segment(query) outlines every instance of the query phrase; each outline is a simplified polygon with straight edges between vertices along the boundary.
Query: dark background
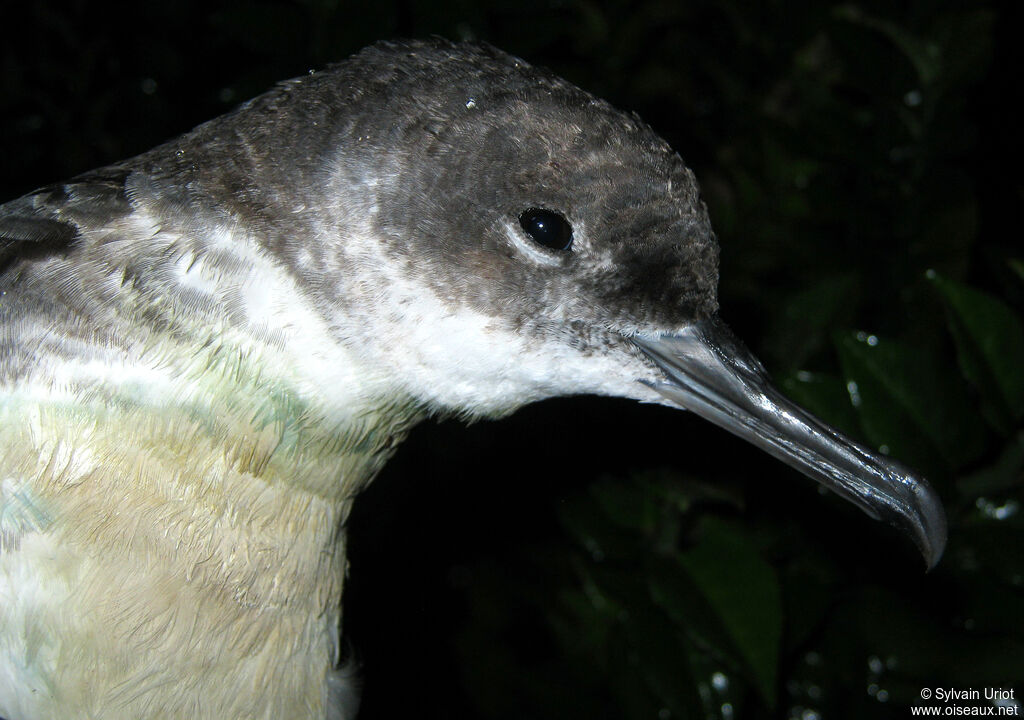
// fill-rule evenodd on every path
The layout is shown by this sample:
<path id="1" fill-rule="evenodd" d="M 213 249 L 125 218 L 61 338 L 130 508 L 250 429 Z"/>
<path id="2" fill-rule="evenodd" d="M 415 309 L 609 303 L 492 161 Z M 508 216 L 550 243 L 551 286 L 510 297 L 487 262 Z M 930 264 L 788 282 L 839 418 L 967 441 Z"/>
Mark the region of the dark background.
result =
<path id="1" fill-rule="evenodd" d="M 1021 249 L 1021 17 L 1016 3 L 925 1 L 802 2 L 620 1 L 350 3 L 309 0 L 264 3 L 184 2 L 101 6 L 94 2 L 4 4 L 0 78 L 0 200 L 140 152 L 228 109 L 279 81 L 338 60 L 378 39 L 438 34 L 453 39 L 481 39 L 549 68 L 623 109 L 635 110 L 676 148 L 698 175 L 722 246 L 722 313 L 789 393 L 847 432 L 926 471 L 945 500 L 951 524 L 947 557 L 928 575 L 907 540 L 863 516 L 768 457 L 687 414 L 618 401 L 586 398 L 545 402 L 494 424 L 429 423 L 418 429 L 356 507 L 351 522 L 351 571 L 345 606 L 347 645 L 365 670 L 363 718 L 906 718 L 924 688 L 1024 688 L 1024 524 L 1021 519 L 1024 397 L 1024 267 Z"/>

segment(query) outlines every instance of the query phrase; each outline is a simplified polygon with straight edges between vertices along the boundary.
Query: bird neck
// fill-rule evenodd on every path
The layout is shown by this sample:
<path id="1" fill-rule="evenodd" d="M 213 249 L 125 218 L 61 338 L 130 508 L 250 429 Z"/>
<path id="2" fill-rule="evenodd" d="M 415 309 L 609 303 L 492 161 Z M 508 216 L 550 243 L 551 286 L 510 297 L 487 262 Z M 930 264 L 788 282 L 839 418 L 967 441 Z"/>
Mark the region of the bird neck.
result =
<path id="1" fill-rule="evenodd" d="M 337 661 L 341 593 L 346 568 L 344 524 L 355 495 L 377 473 L 422 412 L 387 381 L 340 349 L 329 359 L 337 377 L 350 377 L 353 384 L 336 383 L 320 391 L 304 370 L 310 358 L 288 358 L 289 351 L 221 330 L 181 348 L 180 331 L 151 336 L 140 346 L 98 345 L 70 360 L 55 354 L 39 358 L 41 372 L 7 388 L 0 402 L 0 474 L 4 479 L 0 575 L 29 577 L 45 599 L 30 606 L 0 608 L 0 626 L 16 629 L 41 647 L 34 662 L 5 668 L 23 684 L 63 688 L 63 701 L 105 717 L 137 716 L 123 689 L 164 684 L 144 701 L 166 703 L 167 717 L 192 715 L 195 707 L 172 707 L 183 695 L 173 690 L 187 680 L 212 717 L 297 717 L 295 708 L 310 708 L 309 718 L 329 706 L 327 674 Z M 91 621 L 82 625 L 60 608 L 78 606 Z"/>

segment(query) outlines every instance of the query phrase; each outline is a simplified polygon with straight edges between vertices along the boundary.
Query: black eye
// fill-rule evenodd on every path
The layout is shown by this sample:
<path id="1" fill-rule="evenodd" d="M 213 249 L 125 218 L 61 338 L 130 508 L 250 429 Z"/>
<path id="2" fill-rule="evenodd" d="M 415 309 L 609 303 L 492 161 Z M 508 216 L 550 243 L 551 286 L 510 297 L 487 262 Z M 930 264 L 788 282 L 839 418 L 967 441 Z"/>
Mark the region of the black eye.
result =
<path id="1" fill-rule="evenodd" d="M 550 210 L 535 208 L 530 208 L 522 213 L 519 217 L 520 224 L 529 237 L 537 243 L 547 248 L 559 251 L 566 251 L 570 249 L 573 241 L 572 228 L 566 219 L 558 213 Z"/>

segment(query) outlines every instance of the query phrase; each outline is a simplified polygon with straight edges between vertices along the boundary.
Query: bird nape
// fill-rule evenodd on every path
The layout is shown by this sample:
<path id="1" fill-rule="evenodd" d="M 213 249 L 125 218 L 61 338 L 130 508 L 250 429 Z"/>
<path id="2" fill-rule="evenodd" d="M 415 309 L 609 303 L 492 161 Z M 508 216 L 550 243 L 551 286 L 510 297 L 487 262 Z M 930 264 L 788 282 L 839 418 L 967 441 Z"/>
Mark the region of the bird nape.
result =
<path id="1" fill-rule="evenodd" d="M 641 122 L 538 68 L 485 45 L 433 41 L 380 43 L 325 71 L 285 82 L 233 111 L 138 157 L 36 191 L 0 207 L 0 711 L 7 720 L 54 718 L 353 718 L 354 694 L 338 664 L 340 603 L 346 564 L 344 526 L 354 495 L 374 477 L 412 426 L 429 416 L 498 417 L 545 397 L 581 394 L 616 396 L 691 410 L 755 444 L 911 536 L 930 567 L 942 554 L 946 527 L 941 503 L 923 478 L 839 435 L 772 389 L 764 369 L 717 317 L 718 247 L 692 174 L 677 154 Z"/>

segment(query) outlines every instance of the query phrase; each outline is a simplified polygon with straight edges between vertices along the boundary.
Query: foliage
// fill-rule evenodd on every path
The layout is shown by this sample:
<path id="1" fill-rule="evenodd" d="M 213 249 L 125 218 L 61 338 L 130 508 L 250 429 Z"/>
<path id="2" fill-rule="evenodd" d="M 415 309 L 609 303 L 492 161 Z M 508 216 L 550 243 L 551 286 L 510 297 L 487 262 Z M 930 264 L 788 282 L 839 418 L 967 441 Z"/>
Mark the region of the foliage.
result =
<path id="1" fill-rule="evenodd" d="M 489 718 L 559 718 L 582 697 L 589 698 L 586 717 L 773 717 L 781 706 L 793 717 L 810 710 L 824 717 L 905 717 L 907 705 L 919 704 L 921 687 L 1009 687 L 1021 676 L 1024 635 L 1010 620 L 1024 610 L 1022 591 L 1024 526 L 1019 510 L 1024 488 L 1024 432 L 1020 427 L 1024 403 L 1019 391 L 1019 368 L 1024 367 L 1024 320 L 996 297 L 933 274 L 930 279 L 945 310 L 959 365 L 940 365 L 913 347 L 856 333 L 838 333 L 834 342 L 850 392 L 847 402 L 869 442 L 890 447 L 918 466 L 931 466 L 949 504 L 951 540 L 945 561 L 931 577 L 915 577 L 905 584 L 845 583 L 842 567 L 820 553 L 804 551 L 815 542 L 798 529 L 738 522 L 743 506 L 671 470 L 598 480 L 561 511 L 570 547 L 530 548 L 518 562 L 536 564 L 541 573 L 516 569 L 514 577 L 539 577 L 538 585 L 509 587 L 504 572 L 486 575 L 475 587 L 474 608 L 488 608 L 488 618 L 474 618 L 465 651 L 475 657 L 484 643 L 492 650 L 487 666 L 474 665 L 467 687 L 490 689 L 479 699 Z M 528 607 L 545 629 L 550 654 L 531 669 L 548 680 L 539 699 L 516 690 L 526 658 L 515 655 L 515 644 L 492 641 L 510 630 L 501 624 Z M 797 376 L 789 386 L 800 388 L 800 399 L 838 417 L 834 388 L 842 379 Z M 510 685 L 493 694 L 495 677 Z M 509 616 L 496 613 L 494 607 L 516 608 Z"/>

